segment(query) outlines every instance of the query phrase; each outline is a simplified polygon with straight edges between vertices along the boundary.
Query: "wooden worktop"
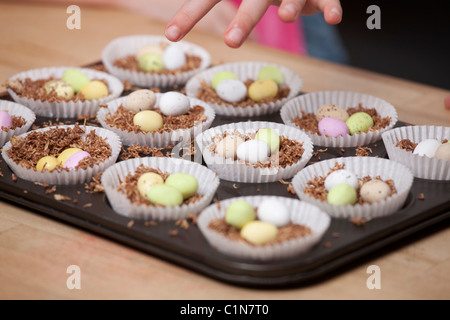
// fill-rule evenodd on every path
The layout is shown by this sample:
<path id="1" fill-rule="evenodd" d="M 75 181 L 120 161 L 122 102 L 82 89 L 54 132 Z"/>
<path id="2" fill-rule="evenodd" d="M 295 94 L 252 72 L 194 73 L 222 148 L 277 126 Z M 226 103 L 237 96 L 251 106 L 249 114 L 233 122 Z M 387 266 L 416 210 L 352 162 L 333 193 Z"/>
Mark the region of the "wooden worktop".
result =
<path id="1" fill-rule="evenodd" d="M 0 299 L 252 299 L 450 299 L 450 227 L 442 228 L 396 247 L 312 285 L 295 288 L 266 291 L 239 287 L 220 282 L 138 251 L 7 202 L 0 201 Z M 102 49 L 116 37 L 135 34 L 163 34 L 165 25 L 131 13 L 114 10 L 82 8 L 82 30 L 67 30 L 66 25 L 66 8 L 61 6 L 27 5 L 0 2 L 0 83 L 19 72 L 34 68 L 53 66 L 79 66 L 100 60 Z M 443 102 L 449 91 L 348 67 L 337 65 L 306 57 L 300 57 L 261 47 L 249 42 L 238 50 L 227 48 L 221 38 L 194 31 L 185 39 L 202 45 L 211 53 L 213 63 L 253 60 L 280 63 L 294 70 L 304 79 L 304 92 L 323 90 L 346 90 L 371 94 L 391 102 L 397 109 L 400 120 L 415 124 L 450 125 L 450 111 L 445 109 Z M 80 265 L 82 273 L 82 290 L 68 290 L 66 286 L 68 265 Z M 372 264 L 381 268 L 382 290 L 369 290 L 366 285 L 368 275 L 366 270 Z"/>

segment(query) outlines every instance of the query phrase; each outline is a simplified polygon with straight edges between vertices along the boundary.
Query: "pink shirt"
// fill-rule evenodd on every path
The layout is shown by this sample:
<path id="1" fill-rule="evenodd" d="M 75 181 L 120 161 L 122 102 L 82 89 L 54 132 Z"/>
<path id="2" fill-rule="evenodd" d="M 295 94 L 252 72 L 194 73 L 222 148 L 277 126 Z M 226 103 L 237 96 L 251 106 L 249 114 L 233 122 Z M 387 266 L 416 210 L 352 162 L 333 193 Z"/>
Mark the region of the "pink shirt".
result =
<path id="1" fill-rule="evenodd" d="M 270 6 L 266 13 L 256 26 L 254 30 L 259 43 L 272 47 L 297 54 L 305 55 L 307 51 L 306 48 L 306 44 L 302 27 L 302 24 L 297 22 L 291 23 L 285 23 L 279 19 L 277 11 L 278 11 L 278 7 L 274 6 Z M 242 0 L 229 0 L 238 7 Z"/>

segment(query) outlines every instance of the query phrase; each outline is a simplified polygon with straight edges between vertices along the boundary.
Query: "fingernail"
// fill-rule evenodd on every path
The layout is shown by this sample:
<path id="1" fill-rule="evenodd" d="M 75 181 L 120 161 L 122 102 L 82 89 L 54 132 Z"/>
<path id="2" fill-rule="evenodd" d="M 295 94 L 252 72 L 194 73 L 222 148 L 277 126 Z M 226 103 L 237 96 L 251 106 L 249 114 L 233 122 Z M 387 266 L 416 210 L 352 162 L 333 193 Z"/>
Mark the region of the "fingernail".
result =
<path id="1" fill-rule="evenodd" d="M 338 16 L 341 16 L 341 11 L 337 8 L 332 8 L 331 10 L 331 14 L 332 13 Z"/>
<path id="2" fill-rule="evenodd" d="M 293 3 L 289 3 L 287 4 L 282 8 L 285 10 L 289 12 L 293 15 L 296 16 L 297 14 L 297 9 L 296 5 L 293 4 Z"/>
<path id="3" fill-rule="evenodd" d="M 175 41 L 179 40 L 179 39 L 181 35 L 180 29 L 175 25 L 173 25 L 168 28 L 167 28 L 165 32 L 165 36 L 170 40 Z"/>
<path id="4" fill-rule="evenodd" d="M 227 37 L 229 40 L 231 42 L 236 45 L 240 45 L 243 40 L 244 36 L 244 34 L 240 28 L 236 27 L 234 27 L 228 32 Z"/>

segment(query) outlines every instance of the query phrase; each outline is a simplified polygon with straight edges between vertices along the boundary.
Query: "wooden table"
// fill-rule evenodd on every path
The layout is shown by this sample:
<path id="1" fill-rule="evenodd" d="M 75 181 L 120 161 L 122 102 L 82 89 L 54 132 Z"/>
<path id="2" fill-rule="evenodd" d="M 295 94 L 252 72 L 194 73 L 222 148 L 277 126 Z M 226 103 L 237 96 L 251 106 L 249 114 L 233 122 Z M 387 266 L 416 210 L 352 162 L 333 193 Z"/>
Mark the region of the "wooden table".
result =
<path id="1" fill-rule="evenodd" d="M 450 299 L 450 231 L 449 224 L 402 246 L 398 246 L 316 284 L 291 289 L 266 291 L 237 287 L 220 282 L 111 241 L 6 202 L 0 201 L 0 298 L 9 299 L 248 299 Z M 115 37 L 134 34 L 162 34 L 165 25 L 128 12 L 82 8 L 82 30 L 67 30 L 66 25 L 66 7 L 37 5 L 33 6 L 1 2 L 0 7 L 0 82 L 19 72 L 37 67 L 58 66 L 78 66 L 99 60 L 103 47 Z M 450 111 L 445 109 L 443 102 L 449 91 L 304 57 L 294 56 L 248 43 L 238 50 L 227 48 L 221 38 L 195 31 L 185 39 L 200 44 L 211 52 L 213 63 L 252 60 L 281 63 L 294 70 L 304 78 L 304 91 L 331 90 L 346 90 L 368 93 L 390 101 L 397 109 L 400 120 L 416 124 L 450 125 Z M 80 265 L 82 273 L 82 290 L 68 290 L 66 286 L 68 265 Z M 369 290 L 365 284 L 369 276 L 365 271 L 369 265 L 378 265 L 381 269 L 382 290 Z"/>

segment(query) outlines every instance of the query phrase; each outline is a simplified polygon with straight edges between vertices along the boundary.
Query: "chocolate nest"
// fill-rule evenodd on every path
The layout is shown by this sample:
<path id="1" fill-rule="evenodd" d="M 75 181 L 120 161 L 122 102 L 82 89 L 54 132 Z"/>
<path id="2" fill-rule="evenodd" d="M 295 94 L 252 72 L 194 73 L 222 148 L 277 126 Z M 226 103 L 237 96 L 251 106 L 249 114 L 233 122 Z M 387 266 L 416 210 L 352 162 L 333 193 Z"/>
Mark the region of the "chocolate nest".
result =
<path id="1" fill-rule="evenodd" d="M 240 102 L 230 103 L 223 100 L 219 97 L 213 87 L 209 84 L 203 81 L 202 81 L 197 93 L 197 98 L 208 103 L 217 104 L 221 104 L 235 107 L 236 108 L 241 107 L 239 108 L 251 107 L 256 105 L 267 104 L 278 101 L 284 99 L 289 96 L 290 91 L 290 87 L 286 86 L 279 87 L 277 95 L 273 98 L 268 98 L 264 99 L 259 102 L 254 101 L 247 96 L 244 100 Z M 244 83 L 248 88 L 255 80 L 247 79 Z"/>
<path id="2" fill-rule="evenodd" d="M 101 137 L 95 134 L 95 130 L 90 131 L 84 138 L 85 130 L 76 124 L 73 128 L 53 128 L 42 132 L 32 131 L 24 137 L 12 137 L 11 142 L 12 146 L 7 151 L 8 156 L 16 163 L 28 169 L 34 169 L 38 161 L 45 156 L 53 156 L 57 157 L 63 150 L 70 148 L 78 148 L 89 153 L 92 157 L 87 157 L 80 161 L 79 166 L 75 169 L 86 169 L 102 163 L 111 156 L 112 152 L 111 146 Z M 55 168 L 58 172 L 70 170 L 59 165 Z"/>
<path id="3" fill-rule="evenodd" d="M 374 125 L 367 131 L 365 133 L 372 131 L 372 132 L 381 130 L 389 126 L 391 121 L 391 117 L 382 118 L 377 113 L 376 109 L 364 108 L 361 103 L 355 108 L 349 108 L 346 110 L 350 117 L 354 113 L 360 112 L 364 112 L 370 115 L 374 121 Z M 302 117 L 296 116 L 293 120 L 296 126 L 312 134 L 316 134 L 320 135 L 318 128 L 318 122 L 316 118 L 316 114 L 312 113 L 306 113 L 301 109 Z"/>
<path id="4" fill-rule="evenodd" d="M 163 127 L 151 133 L 159 133 L 168 132 L 180 129 L 188 129 L 192 128 L 196 125 L 207 120 L 207 117 L 204 113 L 205 109 L 201 106 L 196 105 L 185 114 L 174 116 L 164 116 L 158 108 L 151 110 L 160 114 L 163 119 Z M 146 131 L 141 130 L 140 126 L 134 126 L 133 119 L 136 114 L 136 112 L 125 109 L 123 105 L 120 105 L 116 112 L 108 114 L 105 118 L 105 122 L 112 127 L 114 127 L 124 131 L 138 133 L 145 133 Z"/>
<path id="5" fill-rule="evenodd" d="M 344 164 L 341 165 L 336 162 L 334 167 L 330 169 L 330 172 L 324 177 L 320 176 L 308 181 L 306 186 L 304 188 L 304 193 L 316 199 L 326 202 L 328 193 L 325 187 L 325 180 L 328 175 L 337 170 L 340 170 L 345 168 Z M 378 176 L 373 178 L 369 176 L 367 176 L 357 180 L 359 180 L 359 187 L 357 191 L 357 204 L 362 205 L 368 203 L 363 200 L 360 195 L 360 189 L 363 184 L 369 181 L 377 179 L 383 181 L 388 184 L 391 190 L 391 196 L 397 192 L 393 179 L 383 180 Z"/>
<path id="6" fill-rule="evenodd" d="M 77 102 L 83 102 L 87 101 L 84 96 L 81 92 L 79 92 L 69 99 L 57 96 L 56 92 L 57 91 L 53 90 L 47 93 L 44 86 L 48 81 L 57 80 L 62 80 L 50 77 L 45 79 L 31 80 L 30 78 L 26 78 L 21 81 L 19 80 L 7 81 L 5 85 L 9 88 L 13 90 L 19 97 L 24 98 L 31 99 L 37 101 L 58 102 L 66 102 L 70 101 Z M 108 87 L 107 81 L 103 79 L 93 79 L 92 81 L 96 80 L 104 83 Z"/>
<path id="7" fill-rule="evenodd" d="M 199 69 L 202 61 L 201 57 L 196 56 L 187 54 L 186 57 L 186 64 L 181 67 L 180 69 L 174 70 L 165 69 L 161 71 L 146 72 L 140 69 L 138 65 L 138 61 L 135 55 L 128 55 L 128 56 L 116 59 L 113 64 L 117 67 L 123 69 L 143 73 L 155 74 L 168 75 L 177 75 L 194 70 Z"/>
<path id="8" fill-rule="evenodd" d="M 303 142 L 292 140 L 284 136 L 280 136 L 280 147 L 279 151 L 275 154 L 271 156 L 269 160 L 265 162 L 259 162 L 254 164 L 240 160 L 235 160 L 240 163 L 244 163 L 249 166 L 253 166 L 255 168 L 285 168 L 293 165 L 299 161 L 304 153 Z M 256 133 L 248 134 L 243 134 L 237 131 L 230 133 L 226 132 L 218 135 L 213 138 L 213 143 L 207 148 L 212 152 L 217 154 L 216 149 L 217 144 L 228 135 L 237 135 L 246 141 L 253 139 L 256 135 Z"/>
<path id="9" fill-rule="evenodd" d="M 23 126 L 26 124 L 26 120 L 22 117 L 20 116 L 16 116 L 12 115 L 11 117 L 12 121 L 12 126 L 6 127 L 1 127 L 0 129 L 3 131 L 7 132 L 10 130 L 14 130 Z"/>
<path id="10" fill-rule="evenodd" d="M 141 164 L 134 173 L 129 173 L 125 178 L 123 182 L 121 180 L 117 190 L 125 195 L 133 204 L 139 205 L 143 205 L 157 207 L 165 207 L 162 205 L 156 205 L 152 204 L 149 200 L 141 196 L 137 186 L 140 176 L 146 173 L 150 172 L 158 174 L 162 177 L 164 181 L 169 177 L 170 173 L 164 172 L 158 169 L 151 168 L 142 164 Z M 182 205 L 187 205 L 191 203 L 195 203 L 203 198 L 203 195 L 195 194 L 195 195 L 185 200 Z"/>
<path id="11" fill-rule="evenodd" d="M 263 246 L 269 246 L 277 244 L 299 238 L 303 238 L 312 233 L 312 231 L 309 227 L 302 225 L 291 223 L 286 225 L 278 228 L 278 233 L 275 239 L 271 241 L 264 244 Z M 215 219 L 210 221 L 208 228 L 214 231 L 219 233 L 233 241 L 238 241 L 253 246 L 257 246 L 249 242 L 243 238 L 240 234 L 240 230 L 237 228 L 228 224 L 225 220 L 225 217 L 220 219 Z M 257 212 L 257 207 L 255 211 Z"/>

